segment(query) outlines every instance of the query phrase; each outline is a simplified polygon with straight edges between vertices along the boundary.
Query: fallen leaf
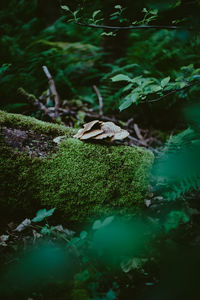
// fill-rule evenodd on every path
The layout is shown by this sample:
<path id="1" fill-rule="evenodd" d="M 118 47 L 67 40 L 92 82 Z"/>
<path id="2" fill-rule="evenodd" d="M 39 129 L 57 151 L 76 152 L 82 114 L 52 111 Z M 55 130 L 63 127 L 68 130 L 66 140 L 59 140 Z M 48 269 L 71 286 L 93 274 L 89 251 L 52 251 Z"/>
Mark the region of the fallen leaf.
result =
<path id="1" fill-rule="evenodd" d="M 15 230 L 16 231 L 20 232 L 24 230 L 26 228 L 31 224 L 31 220 L 26 218 L 20 225 L 19 224 Z"/>
<path id="2" fill-rule="evenodd" d="M 144 201 L 146 206 L 149 207 L 151 204 L 151 200 L 147 199 Z"/>
<path id="3" fill-rule="evenodd" d="M 124 261 L 122 261 L 120 265 L 122 269 L 125 273 L 127 273 L 132 270 L 137 269 L 141 269 L 143 264 L 147 262 L 149 260 L 145 258 L 133 257 L 135 258 L 128 259 Z"/>
<path id="4" fill-rule="evenodd" d="M 66 136 L 59 136 L 53 139 L 53 141 L 54 143 L 59 144 L 60 144 L 62 140 L 66 138 Z"/>
<path id="5" fill-rule="evenodd" d="M 1 235 L 0 238 L 0 246 L 5 246 L 3 247 L 7 246 L 6 242 L 9 238 L 9 235 Z"/>

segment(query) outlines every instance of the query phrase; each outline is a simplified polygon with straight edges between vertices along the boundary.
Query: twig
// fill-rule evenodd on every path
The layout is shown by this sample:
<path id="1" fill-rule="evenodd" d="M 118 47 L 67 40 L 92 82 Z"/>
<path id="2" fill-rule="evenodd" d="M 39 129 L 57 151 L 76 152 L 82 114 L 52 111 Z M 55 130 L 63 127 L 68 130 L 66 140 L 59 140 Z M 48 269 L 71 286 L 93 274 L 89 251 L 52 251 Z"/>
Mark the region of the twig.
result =
<path id="1" fill-rule="evenodd" d="M 50 96 L 50 89 L 47 89 L 46 96 L 46 105 L 48 106 L 49 105 L 51 101 Z"/>
<path id="2" fill-rule="evenodd" d="M 103 116 L 103 99 L 99 90 L 96 85 L 93 85 L 93 88 L 97 95 L 99 103 L 99 115 L 102 116 Z"/>
<path id="3" fill-rule="evenodd" d="M 49 86 L 51 93 L 54 98 L 55 104 L 55 109 L 57 113 L 59 106 L 59 98 L 56 88 L 53 78 L 48 69 L 46 66 L 44 66 L 42 67 L 44 72 L 47 77 L 49 82 Z"/>
<path id="4" fill-rule="evenodd" d="M 35 106 L 46 115 L 48 115 L 49 118 L 53 120 L 55 120 L 56 119 L 55 112 L 50 111 L 45 105 L 41 102 L 32 94 L 27 93 L 23 88 L 19 88 L 18 91 L 21 95 L 22 95 L 34 106 Z"/>
<path id="5" fill-rule="evenodd" d="M 139 140 L 136 138 L 129 135 L 128 138 L 129 139 L 135 142 L 140 145 L 147 146 L 146 143 L 142 142 L 144 141 Z"/>
<path id="6" fill-rule="evenodd" d="M 101 29 L 118 30 L 130 30 L 147 29 L 157 29 L 178 30 L 184 30 L 195 31 L 195 29 L 191 28 L 186 28 L 177 26 L 163 25 L 145 25 L 127 26 L 110 26 L 104 25 L 88 24 L 75 21 L 74 23 L 78 25 L 83 27 L 87 27 Z M 197 32 L 197 29 L 196 30 Z"/>
<path id="7" fill-rule="evenodd" d="M 132 118 L 129 119 L 126 124 L 126 127 L 129 127 L 130 125 L 134 120 L 133 116 Z"/>
<path id="8" fill-rule="evenodd" d="M 197 81 L 196 81 L 183 87 L 183 88 L 176 89 L 172 91 L 171 91 L 168 93 L 162 96 L 155 99 L 149 101 L 143 102 L 141 103 L 147 103 L 145 102 L 149 103 L 156 102 L 161 100 L 166 97 L 168 97 L 168 96 L 176 93 L 189 88 L 195 85 L 199 85 L 200 84 L 200 80 L 199 80 Z"/>
<path id="9" fill-rule="evenodd" d="M 135 123 L 133 126 L 134 129 L 136 134 L 140 141 L 142 141 L 145 146 L 147 146 L 147 144 L 143 137 L 137 124 Z"/>

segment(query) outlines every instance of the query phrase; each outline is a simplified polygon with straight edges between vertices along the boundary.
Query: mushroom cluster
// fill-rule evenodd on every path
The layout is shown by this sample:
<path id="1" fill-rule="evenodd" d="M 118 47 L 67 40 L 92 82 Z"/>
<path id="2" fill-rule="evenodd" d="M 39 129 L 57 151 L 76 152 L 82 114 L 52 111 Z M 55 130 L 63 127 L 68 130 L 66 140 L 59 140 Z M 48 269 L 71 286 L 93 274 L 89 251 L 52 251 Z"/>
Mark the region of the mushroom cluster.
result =
<path id="1" fill-rule="evenodd" d="M 80 129 L 74 137 L 79 139 L 82 140 L 92 139 L 97 140 L 101 140 L 105 139 L 110 141 L 112 142 L 116 140 L 122 140 L 129 136 L 129 135 L 128 131 L 122 129 L 118 126 L 116 125 L 112 122 L 105 122 L 97 120 L 95 120 L 90 122 L 83 125 L 83 129 Z"/>

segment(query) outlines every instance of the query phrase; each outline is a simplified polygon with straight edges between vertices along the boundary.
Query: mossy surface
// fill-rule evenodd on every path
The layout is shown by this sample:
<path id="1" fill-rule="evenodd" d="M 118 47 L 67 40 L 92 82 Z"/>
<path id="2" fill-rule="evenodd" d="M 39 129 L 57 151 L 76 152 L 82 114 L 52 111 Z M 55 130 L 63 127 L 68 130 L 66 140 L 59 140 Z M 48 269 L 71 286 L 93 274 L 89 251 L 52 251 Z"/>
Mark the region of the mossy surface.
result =
<path id="1" fill-rule="evenodd" d="M 0 153 L 0 191 L 1 200 L 0 205 L 4 203 L 9 204 L 12 208 L 19 207 L 28 209 L 39 206 L 60 208 L 63 212 L 65 216 L 74 221 L 86 220 L 93 216 L 107 214 L 113 210 L 118 210 L 132 212 L 136 211 L 143 201 L 147 188 L 148 173 L 151 167 L 153 160 L 153 154 L 149 151 L 137 147 L 105 145 L 88 143 L 72 138 L 75 130 L 62 126 L 54 125 L 38 121 L 32 118 L 0 112 L 0 125 L 18 128 L 27 128 L 44 134 L 49 132 L 67 136 L 66 140 L 62 141 L 55 153 L 42 157 L 37 157 L 31 158 L 28 152 L 20 152 L 5 143 L 5 138 L 1 134 Z"/>
<path id="2" fill-rule="evenodd" d="M 20 128 L 24 129 L 24 128 L 33 130 L 34 132 L 39 133 L 53 134 L 53 135 L 57 134 L 58 135 L 65 135 L 68 137 L 72 137 L 77 131 L 77 130 L 61 125 L 44 122 L 31 117 L 18 114 L 13 114 L 5 112 L 0 110 L 0 125 L 4 125 L 8 127 Z"/>

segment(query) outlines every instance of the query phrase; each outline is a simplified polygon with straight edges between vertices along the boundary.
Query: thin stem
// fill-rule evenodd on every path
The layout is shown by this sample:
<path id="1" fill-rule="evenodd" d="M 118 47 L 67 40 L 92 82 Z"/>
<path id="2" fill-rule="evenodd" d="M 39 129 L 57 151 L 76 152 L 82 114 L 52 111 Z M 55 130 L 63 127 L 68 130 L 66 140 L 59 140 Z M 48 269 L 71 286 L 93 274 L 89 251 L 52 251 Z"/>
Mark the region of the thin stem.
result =
<path id="1" fill-rule="evenodd" d="M 119 30 L 130 30 L 147 29 L 159 29 L 176 30 L 184 30 L 195 31 L 195 29 L 191 28 L 186 28 L 178 26 L 171 25 L 173 26 L 167 25 L 145 25 L 127 26 L 112 26 L 104 25 L 88 24 L 75 21 L 74 20 L 74 24 L 76 24 L 83 27 L 87 27 L 99 29 Z M 197 29 L 196 30 L 197 32 Z"/>
<path id="2" fill-rule="evenodd" d="M 192 83 L 187 85 L 182 88 L 177 89 L 173 90 L 166 94 L 162 96 L 155 99 L 149 101 L 143 102 L 141 103 L 146 103 L 146 102 L 150 103 L 159 101 L 169 96 L 170 95 L 174 94 L 181 91 L 189 88 L 193 86 L 198 85 L 200 84 L 200 80 L 196 81 Z"/>
<path id="3" fill-rule="evenodd" d="M 96 85 L 93 85 L 93 88 L 97 95 L 99 103 L 99 115 L 102 116 L 103 116 L 103 99 L 99 90 Z"/>

